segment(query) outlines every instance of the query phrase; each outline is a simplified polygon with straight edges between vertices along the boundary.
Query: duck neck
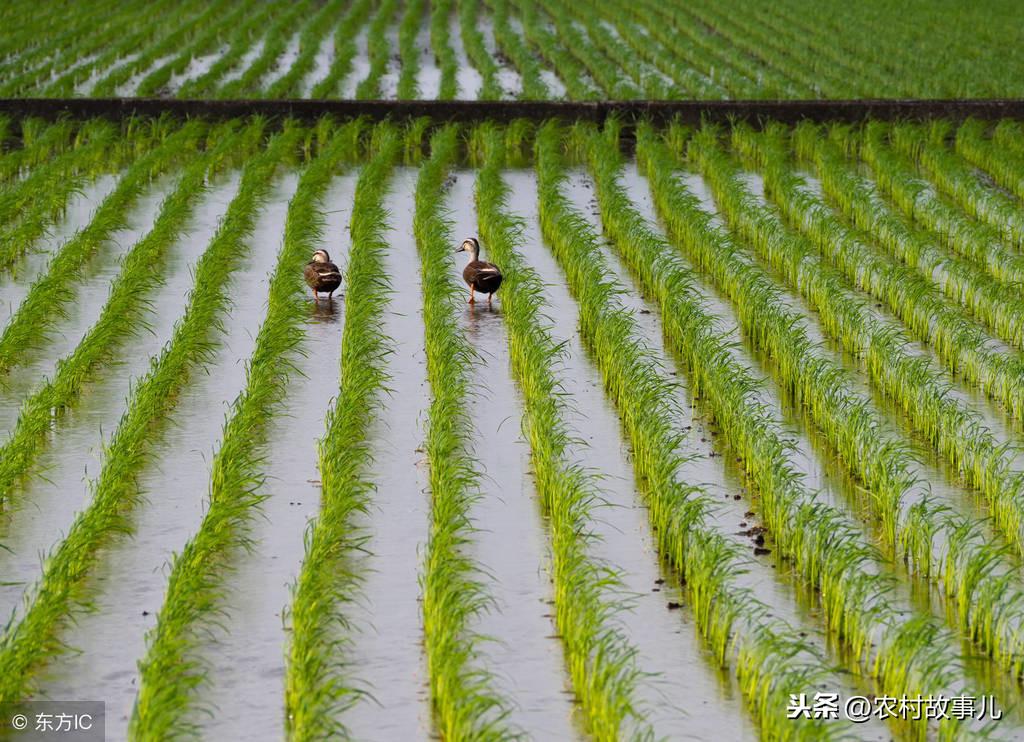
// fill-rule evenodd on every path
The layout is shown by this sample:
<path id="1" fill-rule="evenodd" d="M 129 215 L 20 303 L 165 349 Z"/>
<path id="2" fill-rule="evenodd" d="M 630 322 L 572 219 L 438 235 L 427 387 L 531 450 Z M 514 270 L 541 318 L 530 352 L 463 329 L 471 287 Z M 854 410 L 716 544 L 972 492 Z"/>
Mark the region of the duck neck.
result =
<path id="1" fill-rule="evenodd" d="M 479 251 L 480 253 L 479 247 L 473 247 L 470 251 L 471 258 L 471 262 L 476 262 L 479 258 Z"/>

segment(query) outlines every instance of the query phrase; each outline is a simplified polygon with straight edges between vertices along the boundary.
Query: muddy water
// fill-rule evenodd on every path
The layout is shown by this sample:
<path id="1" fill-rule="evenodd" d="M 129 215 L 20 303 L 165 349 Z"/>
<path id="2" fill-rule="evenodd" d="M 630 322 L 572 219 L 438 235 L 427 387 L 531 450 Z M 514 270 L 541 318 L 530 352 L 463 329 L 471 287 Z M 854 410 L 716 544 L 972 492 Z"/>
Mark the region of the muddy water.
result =
<path id="1" fill-rule="evenodd" d="M 225 45 L 221 47 L 216 51 L 206 55 L 193 57 L 184 71 L 172 74 L 166 86 L 167 95 L 174 95 L 187 82 L 197 79 L 208 72 L 211 67 L 231 48 Z"/>
<path id="2" fill-rule="evenodd" d="M 91 494 L 85 482 L 99 475 L 101 443 L 111 435 L 124 410 L 132 381 L 148 371 L 151 357 L 170 339 L 173 323 L 183 312 L 186 295 L 192 285 L 190 266 L 185 260 L 173 259 L 166 272 L 164 284 L 149 297 L 153 310 L 149 320 L 153 331 L 140 334 L 101 377 L 87 386 L 78 405 L 66 414 L 52 442 L 39 458 L 36 469 L 45 473 L 30 478 L 13 500 L 13 510 L 0 521 L 0 537 L 13 553 L 0 555 L 4 575 L 15 584 L 0 587 L 0 614 L 6 615 L 19 600 L 26 583 L 34 581 L 39 573 L 39 554 L 52 548 L 67 531 L 76 513 L 88 504 Z M 184 241 L 182 251 L 189 256 L 197 255 L 205 245 L 220 207 L 212 203 L 199 212 L 202 228 L 196 228 L 196 238 Z"/>
<path id="3" fill-rule="evenodd" d="M 5 431 L 13 428 L 20 410 L 21 402 L 39 386 L 43 379 L 53 377 L 57 362 L 72 353 L 98 318 L 109 293 L 111 281 L 120 271 L 120 259 L 141 238 L 148 232 L 159 210 L 160 203 L 174 185 L 174 179 L 166 176 L 146 192 L 127 218 L 127 228 L 114 233 L 111 238 L 82 268 L 82 276 L 62 307 L 66 313 L 66 317 L 58 317 L 48 335 L 47 341 L 24 355 L 19 366 L 12 371 L 5 380 L 5 387 L 0 394 L 0 423 Z M 29 267 L 43 269 L 47 255 L 33 255 L 27 259 L 38 264 Z M 28 286 L 22 286 L 22 297 L 27 290 Z"/>
<path id="4" fill-rule="evenodd" d="M 481 5 L 478 9 L 477 24 L 483 38 L 484 44 L 488 53 L 498 65 L 497 78 L 505 99 L 515 99 L 522 91 L 522 80 L 518 72 L 507 58 L 499 52 L 494 35 L 493 20 L 487 9 Z"/>
<path id="5" fill-rule="evenodd" d="M 457 81 L 457 89 L 456 98 L 462 100 L 474 100 L 478 98 L 478 92 L 482 84 L 482 78 L 479 72 L 469 62 L 461 32 L 461 26 L 457 13 L 452 13 L 449 19 L 449 39 L 458 65 L 456 73 Z"/>
<path id="6" fill-rule="evenodd" d="M 235 314 L 225 323 L 227 338 L 213 359 L 209 373 L 199 372 L 185 389 L 153 454 L 155 464 L 142 473 L 138 483 L 148 500 L 138 508 L 133 537 L 113 543 L 101 557 L 102 562 L 89 589 L 98 611 L 81 616 L 65 638 L 81 654 L 70 654 L 52 666 L 41 684 L 41 695 L 56 698 L 95 697 L 94 689 L 101 689 L 107 710 L 107 732 L 114 738 L 123 738 L 136 691 L 136 663 L 145 653 L 144 633 L 152 626 L 163 599 L 167 576 L 165 567 L 173 551 L 180 550 L 202 516 L 203 499 L 208 487 L 209 462 L 228 405 L 241 388 L 239 358 L 230 352 L 230 344 L 239 342 L 249 329 L 242 326 Z M 157 332 L 163 342 L 171 336 L 172 326 L 184 309 L 191 271 L 204 251 L 238 186 L 235 174 L 213 189 L 203 202 L 187 234 L 172 254 L 168 268 L 176 284 L 156 306 L 162 311 Z M 263 267 L 248 259 L 241 272 L 256 280 Z"/>
<path id="7" fill-rule="evenodd" d="M 327 76 L 335 57 L 334 34 L 330 33 L 323 39 L 315 56 L 313 67 L 305 77 L 301 85 L 300 97 L 306 98 L 310 97 L 314 87 Z"/>
<path id="8" fill-rule="evenodd" d="M 284 403 L 286 411 L 276 415 L 270 434 L 265 469 L 267 480 L 262 490 L 268 495 L 261 508 L 262 516 L 253 523 L 251 534 L 255 547 L 239 561 L 231 577 L 225 620 L 227 631 L 219 635 L 212 659 L 211 687 L 203 696 L 217 711 L 202 724 L 209 739 L 227 739 L 246 733 L 256 737 L 284 728 L 283 699 L 286 636 L 282 629 L 282 611 L 291 601 L 289 587 L 299 572 L 304 551 L 303 538 L 307 523 L 317 515 L 319 503 L 317 443 L 324 431 L 325 401 L 333 396 L 338 388 L 344 305 L 341 291 L 332 302 L 314 304 L 310 295 L 303 357 L 297 360 L 298 372 L 291 378 Z M 327 192 L 323 207 L 327 213 L 323 245 L 344 273 L 349 249 L 348 226 L 357 174 L 351 173 L 337 178 Z"/>
<path id="9" fill-rule="evenodd" d="M 623 305 L 633 310 L 645 342 L 661 365 L 679 381 L 677 403 L 679 430 L 686 435 L 679 451 L 688 459 L 680 471 L 682 480 L 701 487 L 718 504 L 708 519 L 708 524 L 726 538 L 749 550 L 751 557 L 745 572 L 737 575 L 735 583 L 746 588 L 769 608 L 769 615 L 782 619 L 799 631 L 807 644 L 816 648 L 821 655 L 829 656 L 828 642 L 821 626 L 821 618 L 817 607 L 799 599 L 788 564 L 777 560 L 773 554 L 754 552 L 756 543 L 743 533 L 752 526 L 759 525 L 755 498 L 748 489 L 746 480 L 732 450 L 720 440 L 718 427 L 701 400 L 693 396 L 664 346 L 661 322 L 656 304 L 645 300 L 629 271 L 613 249 L 606 245 L 605 257 L 613 275 L 627 290 L 621 297 Z M 600 220 L 592 194 L 592 184 L 585 174 L 576 172 L 564 192 L 594 227 L 600 230 Z M 845 672 L 829 677 L 827 687 L 845 695 L 866 693 L 868 689 L 858 678 Z M 722 334 L 735 340 L 736 330 L 726 306 L 715 303 L 709 307 L 718 319 Z M 856 731 L 858 738 L 887 739 L 884 727 L 874 724 Z M 739 353 L 738 358 L 757 377 L 764 377 L 753 360 Z M 782 418 L 776 398 L 765 388 L 765 401 L 772 404 L 776 419 Z M 815 465 L 808 442 L 797 440 L 797 449 Z M 828 475 L 818 466 L 807 479 L 824 481 Z M 786 419 L 784 429 L 788 437 L 797 438 L 798 433 Z M 771 552 L 774 547 L 769 536 L 765 546 Z"/>
<path id="10" fill-rule="evenodd" d="M 418 582 L 429 523 L 426 464 L 421 453 L 429 392 L 426 376 L 419 265 L 412 229 L 416 169 L 400 168 L 394 178 L 392 195 L 388 198 L 391 249 L 384 262 L 394 291 L 387 305 L 382 307 L 385 332 L 396 352 L 388 358 L 389 391 L 370 431 L 372 463 L 370 477 L 376 486 L 368 514 L 359 524 L 369 536 L 367 547 L 369 553 L 359 570 L 365 576 L 357 603 L 349 613 L 355 627 L 351 663 L 356 681 L 366 685 L 378 703 L 364 699 L 343 718 L 356 740 L 385 740 L 426 738 L 432 729 L 426 668 L 422 650 L 422 625 Z"/>
<path id="11" fill-rule="evenodd" d="M 744 710 L 738 690 L 704 646 L 676 580 L 662 571 L 648 524 L 647 513 L 636 492 L 630 457 L 618 415 L 604 393 L 602 379 L 577 331 L 578 306 L 561 284 L 559 267 L 544 246 L 536 216 L 536 181 L 531 171 L 513 171 L 506 175 L 514 197 L 509 210 L 524 218 L 525 230 L 522 251 L 527 261 L 554 288 L 545 294 L 556 340 L 565 343 L 567 353 L 560 376 L 574 406 L 571 422 L 575 434 L 587 441 L 576 453 L 582 464 L 601 475 L 600 487 L 608 505 L 594 509 L 595 529 L 601 540 L 595 544 L 591 553 L 622 570 L 623 587 L 633 598 L 633 608 L 620 616 L 629 639 L 640 650 L 639 667 L 655 675 L 643 684 L 641 697 L 646 704 L 647 717 L 658 734 L 674 739 L 709 739 L 718 731 L 730 739 L 756 739 L 756 728 Z M 669 602 L 685 607 L 669 611 Z"/>
<path id="12" fill-rule="evenodd" d="M 436 62 L 431 42 L 430 33 L 429 17 L 425 16 L 422 20 L 417 36 L 416 44 L 420 51 L 419 60 L 419 70 L 417 78 L 418 98 L 425 100 L 436 100 L 439 96 L 441 81 L 441 72 Z"/>
<path id="13" fill-rule="evenodd" d="M 360 28 L 355 38 L 356 52 L 351 62 L 351 69 L 341 83 L 340 99 L 355 99 L 358 84 L 369 75 L 370 67 L 368 53 L 368 43 L 369 23 L 364 23 Z"/>
<path id="14" fill-rule="evenodd" d="M 271 85 L 286 74 L 299 56 L 300 48 L 300 32 L 295 32 L 289 40 L 284 50 L 271 66 L 271 69 L 262 77 L 259 88 L 264 91 L 268 90 Z"/>
<path id="15" fill-rule="evenodd" d="M 478 395 L 471 406 L 481 412 L 473 416 L 477 434 L 472 450 L 483 476 L 481 483 L 482 498 L 471 507 L 470 518 L 480 532 L 472 548 L 475 558 L 494 579 L 489 586 L 498 608 L 481 619 L 478 631 L 497 640 L 483 646 L 484 666 L 496 669 L 498 690 L 517 704 L 511 720 L 537 739 L 571 739 L 581 735 L 571 685 L 564 667 L 564 655 L 553 620 L 549 536 L 530 471 L 530 448 L 520 429 L 524 403 L 511 375 L 507 336 L 498 300 L 490 310 L 484 300 L 464 310 L 464 328 L 468 339 L 481 357 L 473 371 Z M 459 171 L 448 197 L 455 241 L 478 233 L 474 203 L 474 172 Z M 460 280 L 465 261 L 459 254 L 451 267 Z"/>

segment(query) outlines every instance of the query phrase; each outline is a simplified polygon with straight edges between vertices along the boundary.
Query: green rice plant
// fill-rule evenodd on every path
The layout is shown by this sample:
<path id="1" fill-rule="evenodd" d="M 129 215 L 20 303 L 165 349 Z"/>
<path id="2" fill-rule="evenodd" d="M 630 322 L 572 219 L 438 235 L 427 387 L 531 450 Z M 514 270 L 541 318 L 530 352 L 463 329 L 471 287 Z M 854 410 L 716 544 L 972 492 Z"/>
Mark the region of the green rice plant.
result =
<path id="1" fill-rule="evenodd" d="M 654 734 L 635 696 L 640 674 L 636 651 L 617 623 L 616 613 L 627 608 L 616 566 L 599 561 L 588 553 L 593 536 L 593 504 L 601 499 L 595 477 L 572 460 L 573 433 L 567 422 L 569 403 L 563 392 L 562 346 L 552 335 L 550 320 L 545 319 L 544 286 L 538 274 L 527 265 L 519 252 L 522 224 L 506 212 L 510 191 L 500 175 L 506 164 L 503 130 L 487 125 L 475 132 L 483 151 L 483 165 L 476 183 L 476 200 L 480 232 L 495 259 L 503 265 L 502 314 L 506 325 L 512 369 L 524 398 L 523 432 L 531 447 L 533 475 L 550 527 L 556 625 L 561 636 L 574 689 L 581 702 L 588 729 L 596 740 L 633 739 L 653 739 Z"/>
<path id="2" fill-rule="evenodd" d="M 1018 306 L 1021 296 L 1019 288 L 991 275 L 972 261 L 952 255 L 933 244 L 929 238 L 886 204 L 873 188 L 848 165 L 842 152 L 836 144 L 816 134 L 815 127 L 805 126 L 800 129 L 801 146 L 813 162 L 825 193 L 864 234 L 938 288 L 950 299 L 967 309 L 992 332 L 1009 344 L 1024 348 L 1024 308 Z M 773 147 L 786 146 L 779 131 L 772 130 Z"/>
<path id="3" fill-rule="evenodd" d="M 439 0 L 432 3 L 430 7 L 430 30 L 431 44 L 441 75 L 438 97 L 441 100 L 450 100 L 456 98 L 458 94 L 457 75 L 460 61 L 456 56 L 450 41 L 450 19 L 453 9 L 455 0 Z"/>
<path id="4" fill-rule="evenodd" d="M 117 353 L 131 337 L 147 329 L 145 313 L 150 307 L 138 299 L 159 286 L 162 273 L 158 270 L 172 247 L 182 236 L 200 196 L 204 194 L 207 177 L 223 164 L 221 160 L 244 143 L 254 144 L 262 134 L 263 123 L 258 121 L 244 134 L 231 134 L 232 126 L 214 132 L 210 138 L 208 155 L 198 158 L 185 169 L 176 187 L 165 200 L 151 230 L 123 258 L 119 275 L 112 282 L 109 294 L 99 317 L 72 353 L 59 361 L 53 377 L 47 380 L 24 401 L 18 420 L 0 449 L 0 506 L 4 505 L 16 483 L 24 477 L 49 439 L 56 420 L 73 406 L 85 386 L 116 357 Z"/>
<path id="5" fill-rule="evenodd" d="M 195 267 L 195 281 L 183 317 L 176 323 L 171 340 L 152 361 L 149 372 L 133 385 L 127 408 L 105 447 L 99 476 L 89 484 L 93 494 L 88 506 L 77 515 L 65 538 L 45 560 L 38 584 L 26 593 L 24 608 L 6 626 L 0 640 L 0 702 L 21 701 L 34 691 L 34 677 L 45 662 L 66 648 L 60 638 L 63 629 L 87 603 L 84 586 L 101 559 L 102 547 L 131 530 L 131 513 L 144 497 L 138 486 L 138 476 L 153 452 L 160 424 L 165 421 L 194 370 L 210 358 L 214 340 L 210 337 L 229 301 L 225 286 L 239 264 L 238 257 L 254 225 L 259 206 L 268 194 L 274 172 L 284 156 L 294 149 L 301 130 L 289 127 L 272 140 L 265 151 L 247 161 L 237 193 L 212 240 Z"/>
<path id="6" fill-rule="evenodd" d="M 312 6 L 310 0 L 300 0 L 288 6 L 268 29 L 264 39 L 264 43 L 259 55 L 239 77 L 220 87 L 215 93 L 215 97 L 221 99 L 265 96 L 265 92 L 261 86 L 263 78 L 274 69 L 285 51 L 292 34 L 292 29 L 309 14 Z"/>
<path id="7" fill-rule="evenodd" d="M 654 187 L 656 201 L 675 239 L 702 269 L 710 273 L 732 302 L 748 335 L 775 359 L 780 382 L 793 391 L 846 467 L 871 492 L 874 513 L 882 522 L 883 547 L 890 558 L 906 560 L 921 577 L 936 581 L 956 608 L 956 626 L 1004 662 L 1018 654 L 1024 636 L 1017 621 L 990 621 L 993 610 L 1004 618 L 1024 608 L 1020 591 L 1009 576 L 1014 569 L 975 523 L 954 515 L 949 509 L 931 502 L 917 486 L 920 477 L 911 445 L 905 440 L 885 433 L 881 418 L 867 398 L 854 392 L 843 370 L 819 352 L 807 337 L 803 317 L 789 310 L 767 273 L 722 232 L 711 226 L 711 216 L 700 208 L 699 201 L 674 180 L 666 164 L 672 156 L 645 128 L 640 137 L 640 150 Z M 693 145 L 698 157 L 714 157 L 703 134 Z"/>
<path id="8" fill-rule="evenodd" d="M 318 53 L 323 42 L 332 27 L 332 22 L 347 3 L 347 0 L 330 0 L 323 4 L 317 12 L 312 15 L 300 33 L 298 55 L 287 72 L 276 80 L 265 92 L 265 98 L 295 98 L 300 97 L 302 81 L 312 70 Z"/>
<path id="9" fill-rule="evenodd" d="M 871 168 L 877 185 L 898 207 L 903 213 L 925 227 L 953 252 L 980 265 L 992 276 L 1007 283 L 1015 284 L 1024 282 L 1024 257 L 1002 245 L 998 232 L 987 226 L 969 219 L 957 208 L 940 195 L 932 184 L 921 178 L 912 161 L 892 149 L 885 142 L 886 128 L 873 122 L 867 125 L 860 137 L 847 127 L 832 126 L 828 138 L 851 154 L 858 154 Z"/>
<path id="10" fill-rule="evenodd" d="M 117 127 L 106 121 L 96 120 L 85 124 L 78 131 L 71 149 L 32 169 L 25 178 L 0 192 L 0 255 L 0 272 L 11 270 L 20 258 L 30 252 L 54 221 L 63 215 L 72 196 L 81 190 L 87 182 L 116 162 L 116 147 L 120 134 Z"/>
<path id="11" fill-rule="evenodd" d="M 547 29 L 540 19 L 536 0 L 513 0 L 519 11 L 526 42 L 557 72 L 559 79 L 563 82 L 568 97 L 575 100 L 595 100 L 603 97 L 597 85 L 592 79 L 583 64 L 561 44 L 557 36 Z"/>
<path id="12" fill-rule="evenodd" d="M 1019 199 L 1024 198 L 1024 178 L 1021 174 L 1024 170 L 1024 157 L 1021 149 L 1013 147 L 1013 138 L 1005 135 L 1016 122 L 1005 120 L 996 125 L 992 140 L 985 138 L 985 131 L 988 127 L 988 123 L 975 119 L 968 119 L 957 128 L 954 142 L 956 152 L 971 164 L 989 174 L 997 184 L 1011 192 Z M 1000 132 L 1005 139 L 1009 141 L 1009 146 L 1001 141 Z"/>
<path id="13" fill-rule="evenodd" d="M 480 9 L 480 0 L 458 0 L 458 10 L 461 35 L 466 53 L 474 68 L 480 73 L 482 80 L 481 86 L 476 95 L 478 100 L 498 100 L 503 96 L 498 80 L 499 67 L 488 51 L 482 34 L 477 25 L 477 14 Z"/>
<path id="14" fill-rule="evenodd" d="M 33 168 L 66 151 L 72 144 L 75 127 L 70 121 L 63 119 L 50 125 L 37 118 L 25 118 L 20 121 L 20 135 L 21 147 L 11 149 L 0 157 L 0 183 L 5 189 L 10 187 L 9 181 L 16 179 L 24 170 Z"/>
<path id="15" fill-rule="evenodd" d="M 223 617 L 224 574 L 231 570 L 239 554 L 251 547 L 249 530 L 263 500 L 266 435 L 272 416 L 283 408 L 290 376 L 296 372 L 294 361 L 301 351 L 307 314 L 304 287 L 299 279 L 302 265 L 322 239 L 322 199 L 342 159 L 349 158 L 361 124 L 356 120 L 334 134 L 317 157 L 305 168 L 288 208 L 284 238 L 270 282 L 267 310 L 246 368 L 246 384 L 229 411 L 218 450 L 213 457 L 207 510 L 198 530 L 171 562 L 166 596 L 148 637 L 146 654 L 139 664 L 140 678 L 129 733 L 133 739 L 167 739 L 192 736 L 199 732 L 187 714 L 195 705 L 210 668 L 196 653 L 199 644 Z M 331 124 L 324 119 L 319 127 L 325 131 Z"/>
<path id="16" fill-rule="evenodd" d="M 269 3 L 257 5 L 247 14 L 246 20 L 238 24 L 232 30 L 227 51 L 219 57 L 204 73 L 193 79 L 184 82 L 176 93 L 176 97 L 193 99 L 213 96 L 223 77 L 236 68 L 269 25 L 273 27 L 273 21 L 281 13 L 287 11 L 287 6 L 279 6 Z"/>
<path id="17" fill-rule="evenodd" d="M 420 52 L 417 45 L 419 29 L 425 12 L 425 0 L 407 0 L 399 25 L 398 36 L 398 41 L 400 61 L 400 70 L 397 88 L 397 99 L 415 99 L 419 97 L 418 77 L 420 66 Z"/>
<path id="18" fill-rule="evenodd" d="M 353 60 L 358 50 L 355 41 L 361 27 L 367 22 L 373 5 L 372 0 L 354 0 L 347 10 L 338 26 L 334 39 L 334 58 L 326 76 L 312 88 L 311 98 L 333 98 L 337 93 L 340 82 L 351 72 Z"/>
<path id="19" fill-rule="evenodd" d="M 122 175 L 117 185 L 98 207 L 90 223 L 67 240 L 55 253 L 42 274 L 36 279 L 0 334 L 0 375 L 7 373 L 12 367 L 26 361 L 28 351 L 43 344 L 63 311 L 62 306 L 54 307 L 51 296 L 70 294 L 84 264 L 105 245 L 112 235 L 124 226 L 127 213 L 155 177 L 176 167 L 195 145 L 205 130 L 204 123 L 193 121 L 184 125 L 153 146 L 150 152 L 137 159 Z M 9 481 L 0 488 L 5 494 L 8 490 Z M 0 466 L 8 463 L 7 457 Z"/>
<path id="20" fill-rule="evenodd" d="M 431 396 L 425 447 L 428 464 L 431 499 L 431 524 L 421 580 L 424 638 L 431 692 L 438 732 L 445 739 L 513 739 L 522 735 L 507 722 L 511 703 L 493 690 L 491 673 L 482 667 L 479 645 L 484 639 L 472 627 L 479 616 L 493 607 L 482 568 L 469 553 L 476 529 L 470 519 L 471 505 L 481 497 L 477 484 L 483 477 L 472 457 L 472 421 L 468 413 L 473 395 L 469 371 L 476 356 L 456 316 L 464 295 L 450 275 L 452 232 L 444 205 L 444 183 L 458 156 L 458 129 L 451 125 L 438 130 L 431 139 L 431 156 L 422 166 L 417 182 L 414 230 L 422 268 L 425 342 Z"/>
<path id="21" fill-rule="evenodd" d="M 214 0 L 199 14 L 183 14 L 184 20 L 169 30 L 165 27 L 161 29 L 162 34 L 157 42 L 140 47 L 142 52 L 130 61 L 115 68 L 99 80 L 89 93 L 94 97 L 113 97 L 118 94 L 118 89 L 129 82 L 137 74 L 151 68 L 156 61 L 176 51 L 188 43 L 201 30 L 211 24 L 217 24 L 224 13 L 227 4 L 226 0 Z"/>
<path id="22" fill-rule="evenodd" d="M 351 558 L 366 545 L 367 534 L 355 525 L 354 516 L 369 509 L 374 484 L 369 478 L 370 449 L 369 428 L 381 405 L 387 381 L 386 357 L 392 352 L 390 339 L 383 332 L 382 310 L 387 304 L 391 286 L 378 267 L 390 248 L 384 236 L 388 228 L 385 202 L 393 167 L 400 153 L 400 136 L 393 126 L 385 123 L 374 128 L 371 159 L 362 170 L 357 183 L 350 227 L 352 249 L 348 265 L 345 320 L 342 339 L 341 385 L 333 407 L 328 411 L 325 434 L 319 444 L 319 467 L 322 484 L 321 514 L 306 532 L 304 562 L 293 586 L 285 687 L 285 715 L 289 740 L 325 739 L 348 736 L 340 715 L 365 696 L 347 662 L 351 625 L 343 607 L 357 598 L 360 576 L 351 569 Z"/>
<path id="23" fill-rule="evenodd" d="M 708 313 L 694 297 L 694 278 L 672 254 L 664 239 L 654 233 L 620 190 L 613 185 L 618 150 L 617 139 L 592 148 L 597 167 L 608 168 L 597 189 L 604 227 L 647 292 L 658 301 L 667 338 L 693 378 L 693 389 L 708 401 L 727 441 L 741 459 L 746 473 L 760 493 L 763 517 L 781 552 L 791 559 L 802 579 L 819 590 L 826 623 L 864 671 L 889 693 L 903 694 L 945 688 L 952 679 L 948 663 L 957 661 L 948 649 L 953 639 L 943 634 L 944 642 L 932 642 L 929 653 L 906 653 L 900 643 L 923 634 L 933 636 L 940 630 L 924 615 L 910 622 L 888 594 L 894 585 L 881 567 L 879 556 L 842 512 L 821 502 L 805 487 L 794 460 L 794 446 L 757 394 L 758 383 L 738 361 Z M 928 725 L 918 722 L 907 730 L 923 740 Z M 957 729 L 939 725 L 943 736 L 955 736 Z"/>
<path id="24" fill-rule="evenodd" d="M 791 693 L 821 682 L 825 668 L 824 660 L 791 628 L 771 616 L 768 607 L 734 581 L 745 570 L 737 543 L 725 540 L 710 523 L 714 508 L 711 497 L 698 487 L 685 484 L 681 478 L 682 457 L 673 386 L 642 340 L 634 315 L 625 309 L 619 296 L 625 290 L 610 275 L 596 235 L 580 214 L 572 209 L 561 190 L 567 176 L 561 153 L 561 133 L 555 124 L 545 124 L 537 135 L 537 164 L 541 229 L 579 305 L 580 331 L 601 371 L 608 393 L 618 407 L 632 446 L 632 459 L 640 489 L 647 502 L 659 553 L 679 571 L 693 604 L 694 617 L 717 662 L 731 665 L 766 739 L 827 739 L 835 732 L 818 721 L 797 724 L 781 719 L 779 712 Z M 846 530 L 840 526 L 831 533 L 846 539 Z M 693 296 L 686 286 L 678 285 L 681 296 Z M 867 559 L 866 551 L 857 561 Z"/>
<path id="25" fill-rule="evenodd" d="M 991 133 L 992 141 L 1000 150 L 1008 155 L 1019 157 L 1024 154 L 1024 130 L 1019 122 L 1004 118 L 996 124 Z"/>
<path id="26" fill-rule="evenodd" d="M 398 0 L 382 0 L 370 24 L 368 34 L 368 52 L 370 68 L 366 78 L 359 82 L 356 88 L 356 99 L 376 99 L 381 97 L 381 78 L 386 71 L 391 52 L 388 36 L 388 29 L 398 9 Z"/>
<path id="27" fill-rule="evenodd" d="M 240 3 L 218 22 L 210 24 L 206 30 L 189 44 L 183 46 L 173 58 L 147 73 L 140 82 L 135 92 L 136 97 L 152 97 L 167 92 L 166 88 L 173 75 L 185 73 L 194 58 L 215 52 L 224 42 L 226 33 L 235 29 L 252 10 L 246 5 Z"/>
<path id="28" fill-rule="evenodd" d="M 495 41 L 498 49 L 511 61 L 522 80 L 522 88 L 519 94 L 520 100 L 542 100 L 550 97 L 550 92 L 541 75 L 541 65 L 537 58 L 527 46 L 523 38 L 510 26 L 508 0 L 486 0 L 493 11 L 493 25 Z"/>
<path id="29" fill-rule="evenodd" d="M 945 121 L 936 121 L 929 126 L 904 124 L 891 126 L 889 138 L 896 149 L 914 158 L 938 187 L 971 216 L 998 232 L 1005 243 L 1019 250 L 1024 249 L 1024 212 L 1016 199 L 981 182 L 968 163 L 945 145 L 950 124 Z"/>

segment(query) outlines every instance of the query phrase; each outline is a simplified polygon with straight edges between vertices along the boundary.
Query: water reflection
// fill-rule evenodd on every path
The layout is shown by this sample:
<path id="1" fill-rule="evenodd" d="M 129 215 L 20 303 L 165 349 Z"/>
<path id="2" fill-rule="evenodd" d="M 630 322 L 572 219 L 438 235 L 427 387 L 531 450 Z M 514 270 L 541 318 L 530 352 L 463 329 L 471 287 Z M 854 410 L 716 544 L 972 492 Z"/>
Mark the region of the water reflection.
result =
<path id="1" fill-rule="evenodd" d="M 310 315 L 312 322 L 327 324 L 333 324 L 339 322 L 338 304 L 333 297 L 325 300 L 323 299 L 311 303 Z"/>

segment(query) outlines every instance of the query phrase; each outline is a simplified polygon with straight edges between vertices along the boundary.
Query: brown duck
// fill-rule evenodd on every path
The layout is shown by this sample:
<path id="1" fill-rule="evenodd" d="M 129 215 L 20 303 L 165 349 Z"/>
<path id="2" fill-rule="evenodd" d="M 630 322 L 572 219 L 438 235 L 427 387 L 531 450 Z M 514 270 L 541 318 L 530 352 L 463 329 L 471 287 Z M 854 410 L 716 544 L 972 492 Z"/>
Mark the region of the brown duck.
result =
<path id="1" fill-rule="evenodd" d="M 306 282 L 312 290 L 315 300 L 319 301 L 319 292 L 327 292 L 329 301 L 334 291 L 338 289 L 342 281 L 342 276 L 338 267 L 331 260 L 326 250 L 317 250 L 310 261 L 305 266 L 303 274 Z"/>
<path id="2" fill-rule="evenodd" d="M 490 262 L 479 261 L 480 246 L 477 238 L 467 238 L 455 252 L 471 252 L 471 259 L 463 271 L 463 277 L 470 289 L 470 297 L 468 303 L 475 304 L 475 291 L 488 294 L 488 303 L 490 307 L 493 294 L 497 292 L 502 282 L 503 277 L 499 268 Z"/>

